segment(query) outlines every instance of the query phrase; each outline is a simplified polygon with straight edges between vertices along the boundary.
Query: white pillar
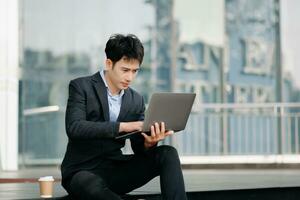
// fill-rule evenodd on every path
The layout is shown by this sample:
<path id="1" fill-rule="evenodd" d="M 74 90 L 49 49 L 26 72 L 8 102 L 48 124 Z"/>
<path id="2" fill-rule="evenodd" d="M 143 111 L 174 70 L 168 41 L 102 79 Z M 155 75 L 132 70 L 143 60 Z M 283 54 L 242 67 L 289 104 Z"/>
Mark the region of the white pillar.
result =
<path id="1" fill-rule="evenodd" d="M 19 58 L 18 54 L 19 48 L 18 4 L 18 0 L 0 0 L 0 165 L 1 163 L 0 169 L 5 170 L 18 170 L 18 109 L 19 105 L 18 98 L 18 76 Z"/>

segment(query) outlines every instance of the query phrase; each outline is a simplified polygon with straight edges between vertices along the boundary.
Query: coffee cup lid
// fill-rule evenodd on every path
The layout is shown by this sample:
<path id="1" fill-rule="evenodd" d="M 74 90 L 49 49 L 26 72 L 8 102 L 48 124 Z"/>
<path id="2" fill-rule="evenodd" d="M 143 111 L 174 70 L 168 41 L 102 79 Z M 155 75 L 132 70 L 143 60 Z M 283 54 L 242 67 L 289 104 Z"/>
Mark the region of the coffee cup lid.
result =
<path id="1" fill-rule="evenodd" d="M 37 180 L 40 181 L 54 181 L 54 180 L 53 176 L 43 176 L 45 177 L 41 177 Z"/>

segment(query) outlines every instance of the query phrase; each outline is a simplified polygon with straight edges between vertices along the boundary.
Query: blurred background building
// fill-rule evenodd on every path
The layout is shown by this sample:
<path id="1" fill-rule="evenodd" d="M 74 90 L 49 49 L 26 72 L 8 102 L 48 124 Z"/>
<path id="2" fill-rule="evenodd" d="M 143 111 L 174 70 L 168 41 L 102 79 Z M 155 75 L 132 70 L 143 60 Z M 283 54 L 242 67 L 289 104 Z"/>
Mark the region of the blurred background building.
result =
<path id="1" fill-rule="evenodd" d="M 86 1 L 72 0 L 0 0 L 1 26 L 0 82 L 1 108 L 0 157 L 2 169 L 12 169 L 22 166 L 60 164 L 66 148 L 67 139 L 64 126 L 64 117 L 68 94 L 68 84 L 71 79 L 92 74 L 103 68 L 105 43 L 112 33 L 134 33 L 141 39 L 145 47 L 145 58 L 133 88 L 139 91 L 148 102 L 152 93 L 157 91 L 178 92 L 195 92 L 197 96 L 185 133 L 179 133 L 167 142 L 177 147 L 182 157 L 213 155 L 217 156 L 238 155 L 297 155 L 299 151 L 299 103 L 300 98 L 297 63 L 292 56 L 297 54 L 286 39 L 293 25 L 287 23 L 293 20 L 287 10 L 293 4 L 300 6 L 296 1 L 280 0 L 163 0 L 90 0 Z M 125 147 L 124 152 L 131 151 Z"/>

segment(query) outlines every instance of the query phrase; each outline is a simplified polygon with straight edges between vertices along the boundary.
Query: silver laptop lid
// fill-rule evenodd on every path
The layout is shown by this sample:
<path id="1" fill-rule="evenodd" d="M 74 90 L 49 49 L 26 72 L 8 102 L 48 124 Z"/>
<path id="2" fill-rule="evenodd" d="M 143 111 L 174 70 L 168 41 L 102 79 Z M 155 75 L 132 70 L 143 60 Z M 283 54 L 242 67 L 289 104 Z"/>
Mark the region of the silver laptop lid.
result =
<path id="1" fill-rule="evenodd" d="M 153 123 L 158 122 L 165 122 L 166 126 L 166 130 L 170 130 L 179 131 L 184 130 L 190 113 L 191 111 L 196 94 L 194 93 L 154 93 L 151 97 L 148 108 L 146 112 L 145 117 L 143 128 L 143 131 L 148 132 L 150 131 L 150 127 Z"/>

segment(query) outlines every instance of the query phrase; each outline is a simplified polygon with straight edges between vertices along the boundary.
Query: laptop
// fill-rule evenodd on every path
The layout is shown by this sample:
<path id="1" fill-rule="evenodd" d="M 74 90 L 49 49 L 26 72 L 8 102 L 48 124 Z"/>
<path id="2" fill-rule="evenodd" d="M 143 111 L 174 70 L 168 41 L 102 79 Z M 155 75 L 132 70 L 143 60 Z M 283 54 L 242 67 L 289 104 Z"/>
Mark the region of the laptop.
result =
<path id="1" fill-rule="evenodd" d="M 135 134 L 143 132 L 150 135 L 150 127 L 156 122 L 165 122 L 166 130 L 172 130 L 175 132 L 181 131 L 185 129 L 195 98 L 196 94 L 194 93 L 154 93 L 151 97 L 148 108 L 146 112 L 143 126 L 142 131 L 135 131 L 126 133 L 122 133 L 115 138 L 118 139 L 125 139 Z"/>

